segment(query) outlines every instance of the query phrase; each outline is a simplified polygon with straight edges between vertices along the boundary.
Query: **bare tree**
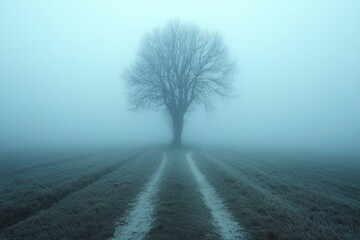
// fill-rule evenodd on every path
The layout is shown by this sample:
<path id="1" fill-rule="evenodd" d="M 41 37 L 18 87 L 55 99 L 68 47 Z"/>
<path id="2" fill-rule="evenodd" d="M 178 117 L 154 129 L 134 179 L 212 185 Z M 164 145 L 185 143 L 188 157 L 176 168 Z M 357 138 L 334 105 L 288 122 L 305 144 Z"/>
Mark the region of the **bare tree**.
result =
<path id="1" fill-rule="evenodd" d="M 130 96 L 130 102 L 135 110 L 154 108 L 165 110 L 170 116 L 172 121 L 173 135 L 172 146 L 180 146 L 185 114 L 197 104 L 203 104 L 207 108 L 212 98 L 217 95 L 224 97 L 228 96 L 231 89 L 235 64 L 230 58 L 228 50 L 224 44 L 222 38 L 216 33 L 204 31 L 195 25 L 189 24 L 183 24 L 178 21 L 168 23 L 163 29 L 156 29 L 144 37 L 136 61 L 130 68 L 125 71 L 124 77 L 128 85 Z"/>

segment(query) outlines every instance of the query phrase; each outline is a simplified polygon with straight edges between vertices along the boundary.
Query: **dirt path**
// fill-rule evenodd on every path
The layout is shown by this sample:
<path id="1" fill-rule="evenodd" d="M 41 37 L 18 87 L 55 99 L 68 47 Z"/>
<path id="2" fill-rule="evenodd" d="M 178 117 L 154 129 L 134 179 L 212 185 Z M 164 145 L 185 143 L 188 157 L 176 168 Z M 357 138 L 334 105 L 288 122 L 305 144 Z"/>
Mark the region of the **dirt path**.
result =
<path id="1" fill-rule="evenodd" d="M 222 239 L 212 224 L 212 216 L 208 208 L 203 201 L 200 191 L 193 174 L 186 159 L 185 152 L 173 151 L 168 153 L 168 163 L 163 178 L 163 183 L 158 195 L 158 203 L 155 208 L 155 214 L 156 218 L 152 228 L 145 238 L 153 240 L 176 239 L 182 240 L 191 239 Z"/>
<path id="2" fill-rule="evenodd" d="M 178 152 L 169 152 L 170 157 L 169 161 L 165 152 L 162 161 L 157 170 L 147 183 L 145 188 L 129 206 L 127 213 L 119 222 L 112 240 L 163 239 L 213 239 L 236 240 L 246 239 L 246 235 L 239 223 L 235 221 L 232 215 L 224 205 L 222 201 L 197 167 L 192 158 L 192 153 Z M 165 164 L 170 166 L 165 168 Z"/>

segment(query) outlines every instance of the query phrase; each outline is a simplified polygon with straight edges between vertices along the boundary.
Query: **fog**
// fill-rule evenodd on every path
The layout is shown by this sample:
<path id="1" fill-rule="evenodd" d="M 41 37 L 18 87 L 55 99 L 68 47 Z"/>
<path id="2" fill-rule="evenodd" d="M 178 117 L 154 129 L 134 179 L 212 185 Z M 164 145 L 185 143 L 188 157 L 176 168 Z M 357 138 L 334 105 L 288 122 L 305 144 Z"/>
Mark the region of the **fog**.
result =
<path id="1" fill-rule="evenodd" d="M 360 1 L 164 1 L 52 1 L 0 1 L 0 150 L 17 149 L 83 146 L 108 146 L 169 144 L 171 137 L 171 126 L 166 114 L 156 111 L 131 112 L 127 97 L 127 91 L 121 75 L 125 68 L 132 64 L 144 34 L 175 19 L 185 22 L 194 22 L 204 29 L 219 31 L 231 52 L 231 56 L 238 61 L 235 87 L 236 98 L 223 100 L 215 98 L 212 111 L 207 112 L 200 107 L 186 115 L 183 138 L 185 144 L 209 144 L 213 145 L 294 149 L 328 152 L 360 153 L 360 22 Z"/>

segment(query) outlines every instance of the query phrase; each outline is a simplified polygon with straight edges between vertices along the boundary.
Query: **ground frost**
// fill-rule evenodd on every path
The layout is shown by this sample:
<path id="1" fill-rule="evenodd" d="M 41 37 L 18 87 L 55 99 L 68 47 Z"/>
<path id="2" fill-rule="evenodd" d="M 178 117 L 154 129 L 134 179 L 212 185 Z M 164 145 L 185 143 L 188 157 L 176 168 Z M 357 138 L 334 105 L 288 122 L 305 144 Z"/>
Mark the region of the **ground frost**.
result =
<path id="1" fill-rule="evenodd" d="M 145 190 L 139 194 L 132 208 L 125 217 L 126 218 L 119 222 L 123 225 L 118 226 L 112 239 L 115 240 L 129 240 L 133 239 L 135 240 L 144 239 L 145 236 L 149 231 L 154 220 L 154 211 L 156 196 L 158 192 L 160 180 L 167 161 L 167 157 L 164 152 L 163 158 L 159 167 L 146 186 Z"/>
<path id="2" fill-rule="evenodd" d="M 194 162 L 192 158 L 192 153 L 187 153 L 187 160 L 189 164 L 191 170 L 194 175 L 197 182 L 206 205 L 209 208 L 213 218 L 213 222 L 217 230 L 224 240 L 231 240 L 235 239 L 239 240 L 241 239 L 245 239 L 245 234 L 243 230 L 239 224 L 235 221 L 233 217 L 224 205 L 221 199 L 219 198 L 214 189 L 207 181 L 205 177 L 199 170 Z"/>

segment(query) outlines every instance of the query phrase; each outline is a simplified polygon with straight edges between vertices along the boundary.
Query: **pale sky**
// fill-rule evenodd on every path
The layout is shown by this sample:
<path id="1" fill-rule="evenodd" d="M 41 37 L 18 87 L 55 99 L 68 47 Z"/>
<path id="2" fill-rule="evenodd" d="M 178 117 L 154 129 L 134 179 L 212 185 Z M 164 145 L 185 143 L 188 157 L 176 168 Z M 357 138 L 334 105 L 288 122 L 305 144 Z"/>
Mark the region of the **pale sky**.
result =
<path id="1" fill-rule="evenodd" d="M 147 111 L 140 113 L 129 112 L 124 83 L 120 76 L 124 69 L 133 63 L 142 36 L 156 27 L 164 26 L 169 20 L 176 19 L 185 22 L 195 22 L 201 27 L 221 34 L 238 66 L 235 84 L 237 98 L 224 101 L 216 100 L 212 111 L 207 113 L 201 109 L 186 116 L 186 123 L 183 136 L 186 143 L 220 144 L 224 145 L 295 148 L 325 151 L 360 152 L 360 1 L 320 1 L 136 1 L 58 1 L 42 0 L 26 1 L 2 0 L 0 7 L 0 150 L 15 147 L 41 147 L 83 144 L 154 144 L 171 142 L 170 122 L 161 112 Z"/>

